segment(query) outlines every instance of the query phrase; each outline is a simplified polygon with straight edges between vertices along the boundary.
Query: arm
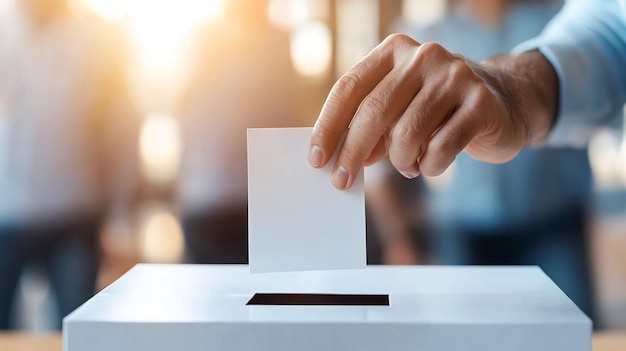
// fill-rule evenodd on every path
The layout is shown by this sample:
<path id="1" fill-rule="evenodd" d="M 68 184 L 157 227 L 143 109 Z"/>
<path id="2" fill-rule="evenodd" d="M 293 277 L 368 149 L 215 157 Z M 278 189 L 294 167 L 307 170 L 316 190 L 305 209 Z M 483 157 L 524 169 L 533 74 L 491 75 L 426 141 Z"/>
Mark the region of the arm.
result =
<path id="1" fill-rule="evenodd" d="M 490 162 L 506 162 L 515 156 L 521 148 L 544 139 L 552 126 L 556 113 L 558 81 L 552 66 L 540 52 L 532 51 L 513 56 L 493 59 L 479 63 L 473 62 L 459 55 L 452 55 L 442 47 L 433 43 L 420 44 L 403 35 L 391 35 L 340 79 L 331 90 L 316 124 L 312 135 L 309 161 L 313 167 L 322 167 L 328 162 L 337 146 L 341 135 L 348 129 L 347 137 L 341 148 L 333 171 L 332 182 L 339 190 L 350 187 L 356 174 L 362 166 L 377 162 L 388 154 L 392 165 L 407 178 L 414 178 L 420 173 L 430 176 L 441 174 L 464 149 L 477 159 Z"/>
<path id="2" fill-rule="evenodd" d="M 519 46 L 514 52 L 539 49 L 555 68 L 559 78 L 560 93 L 557 119 L 548 140 L 551 145 L 585 146 L 593 133 L 599 126 L 622 128 L 622 108 L 626 99 L 626 14 L 626 7 L 622 8 L 615 0 L 569 1 L 556 18 L 551 22 L 540 36 Z"/>

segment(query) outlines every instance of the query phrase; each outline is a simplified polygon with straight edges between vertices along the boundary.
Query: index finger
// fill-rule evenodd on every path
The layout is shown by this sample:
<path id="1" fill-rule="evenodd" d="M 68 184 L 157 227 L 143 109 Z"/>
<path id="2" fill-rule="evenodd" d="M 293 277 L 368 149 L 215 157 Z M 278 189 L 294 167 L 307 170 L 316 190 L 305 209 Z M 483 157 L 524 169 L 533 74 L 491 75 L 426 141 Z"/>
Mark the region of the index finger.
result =
<path id="1" fill-rule="evenodd" d="M 333 155 L 343 134 L 345 133 L 361 103 L 366 97 L 393 68 L 393 56 L 380 49 L 380 45 L 354 66 L 334 84 L 325 102 L 314 128 L 310 143 L 309 162 L 313 167 L 320 168 L 326 165 Z"/>

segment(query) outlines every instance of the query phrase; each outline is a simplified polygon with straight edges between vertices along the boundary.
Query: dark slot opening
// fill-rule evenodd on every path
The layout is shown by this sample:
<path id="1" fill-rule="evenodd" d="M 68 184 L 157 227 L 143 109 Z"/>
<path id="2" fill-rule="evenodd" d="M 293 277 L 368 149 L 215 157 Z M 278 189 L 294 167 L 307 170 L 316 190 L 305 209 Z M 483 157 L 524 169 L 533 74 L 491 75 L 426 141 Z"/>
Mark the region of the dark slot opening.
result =
<path id="1" fill-rule="evenodd" d="M 371 294 L 315 294 L 293 293 L 257 293 L 248 301 L 247 305 L 342 305 L 346 306 L 350 305 L 355 306 L 389 306 L 389 295 Z"/>

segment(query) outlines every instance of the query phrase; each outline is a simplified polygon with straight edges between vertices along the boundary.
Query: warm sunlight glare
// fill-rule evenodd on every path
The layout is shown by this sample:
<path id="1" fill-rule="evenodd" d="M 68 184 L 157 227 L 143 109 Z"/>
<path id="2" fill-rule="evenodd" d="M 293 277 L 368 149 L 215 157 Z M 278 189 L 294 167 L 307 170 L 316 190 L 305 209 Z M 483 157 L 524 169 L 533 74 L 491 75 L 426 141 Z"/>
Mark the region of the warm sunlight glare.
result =
<path id="1" fill-rule="evenodd" d="M 107 20 L 114 21 L 118 21 L 124 18 L 127 14 L 128 6 L 130 2 L 129 0 L 82 0 L 86 7 L 97 15 Z"/>
<path id="2" fill-rule="evenodd" d="M 145 119 L 140 134 L 140 142 L 139 149 L 143 173 L 147 180 L 157 184 L 164 184 L 171 183 L 177 177 L 182 151 L 182 144 L 178 122 L 173 117 L 165 115 L 151 115 Z"/>
<path id="3" fill-rule="evenodd" d="M 595 185 L 600 189 L 608 189 L 616 187 L 620 183 L 617 165 L 619 158 L 620 140 L 620 136 L 612 130 L 604 129 L 597 132 L 590 141 L 588 150 L 589 158 L 594 177 Z"/>
<path id="4" fill-rule="evenodd" d="M 412 25 L 425 26 L 436 22 L 442 18 L 446 14 L 447 1 L 441 0 L 402 0 L 402 15 L 408 23 Z"/>
<path id="5" fill-rule="evenodd" d="M 313 22 L 303 26 L 293 33 L 291 37 L 291 56 L 294 66 L 299 73 L 308 76 L 312 76 L 319 75 L 327 71 L 330 65 L 332 57 L 332 36 L 330 30 L 324 23 L 318 22 Z"/>
<path id="6" fill-rule="evenodd" d="M 9 0 L 0 0 L 0 13 L 2 13 L 7 8 L 9 4 Z"/>
<path id="7" fill-rule="evenodd" d="M 142 260 L 147 262 L 164 263 L 176 263 L 181 261 L 184 253 L 184 243 L 183 230 L 180 223 L 171 211 L 166 208 L 157 207 L 150 210 L 144 218 L 142 222 L 139 246 Z"/>
<path id="8" fill-rule="evenodd" d="M 86 7 L 101 17 L 110 20 L 118 20 L 124 17 L 128 13 L 129 9 L 133 9 L 133 11 L 144 10 L 152 3 L 158 8 L 165 3 L 174 8 L 181 15 L 187 18 L 189 23 L 194 23 L 200 21 L 206 21 L 215 19 L 221 16 L 224 10 L 226 0 L 168 0 L 164 1 L 154 0 L 150 1 L 136 0 L 78 0 L 83 2 Z M 4 3 L 8 3 L 9 0 L 0 0 L 0 6 Z M 138 8 L 136 4 L 144 2 Z"/>
<path id="9" fill-rule="evenodd" d="M 179 56 L 186 36 L 190 29 L 191 24 L 186 11 L 182 11 L 178 3 L 170 0 L 138 0 L 133 3 L 130 19 L 130 30 L 133 42 L 138 52 L 140 62 L 150 67 L 156 72 L 160 70 L 175 67 L 178 63 Z"/>
<path id="10" fill-rule="evenodd" d="M 189 73 L 190 63 L 189 51 L 193 34 L 201 25 L 207 21 L 217 18 L 223 14 L 225 4 L 225 0 L 133 0 L 130 5 L 128 28 L 134 52 L 132 63 L 133 81 L 135 85 L 134 89 L 140 106 L 159 107 L 163 110 L 168 110 L 173 104 L 169 100 L 175 101 Z"/>
<path id="11" fill-rule="evenodd" d="M 225 0 L 134 0 L 131 7 L 130 30 L 134 40 L 146 50 L 148 54 L 153 55 L 152 59 L 163 59 L 164 55 L 170 54 L 169 50 L 182 44 L 191 31 L 203 22 L 217 18 L 224 12 Z"/>
<path id="12" fill-rule="evenodd" d="M 188 13 L 188 17 L 194 22 L 201 22 L 213 20 L 217 19 L 223 15 L 225 8 L 226 0 L 183 0 L 182 3 L 184 6 L 183 10 Z M 177 3 L 182 4 L 179 0 Z"/>
<path id="13" fill-rule="evenodd" d="M 308 0 L 271 0 L 268 9 L 268 15 L 272 23 L 279 28 L 286 30 L 292 30 L 304 24 L 308 21 L 310 12 Z"/>

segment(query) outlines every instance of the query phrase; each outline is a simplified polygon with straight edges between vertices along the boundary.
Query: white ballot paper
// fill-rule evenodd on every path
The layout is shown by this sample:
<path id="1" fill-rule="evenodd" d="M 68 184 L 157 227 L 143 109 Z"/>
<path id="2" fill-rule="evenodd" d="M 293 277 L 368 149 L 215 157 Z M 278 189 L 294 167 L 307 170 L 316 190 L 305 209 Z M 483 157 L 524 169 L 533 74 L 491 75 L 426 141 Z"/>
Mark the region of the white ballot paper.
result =
<path id="1" fill-rule="evenodd" d="M 312 128 L 280 128 L 276 129 L 248 129 L 248 209 L 249 231 L 249 259 L 250 271 L 254 273 L 271 272 L 366 268 L 366 243 L 363 172 L 362 169 L 353 185 L 348 191 L 340 191 L 333 187 L 330 181 L 334 158 L 324 169 L 315 169 L 308 164 L 308 153 Z"/>

